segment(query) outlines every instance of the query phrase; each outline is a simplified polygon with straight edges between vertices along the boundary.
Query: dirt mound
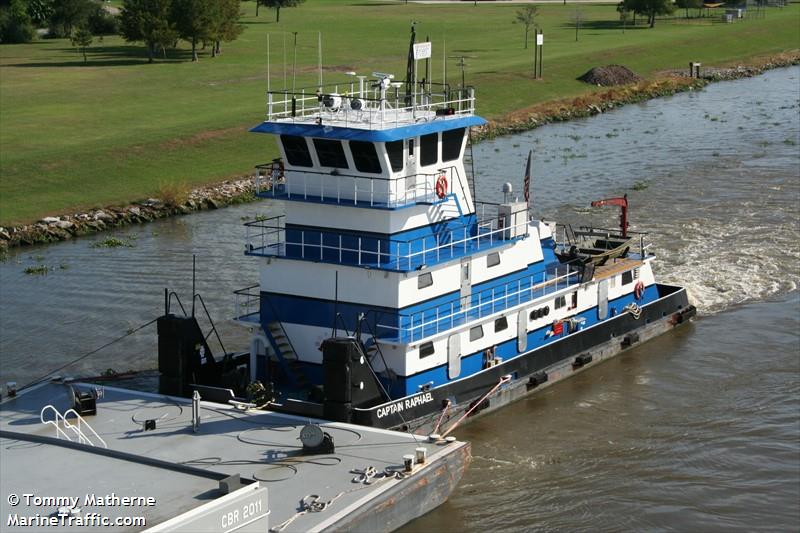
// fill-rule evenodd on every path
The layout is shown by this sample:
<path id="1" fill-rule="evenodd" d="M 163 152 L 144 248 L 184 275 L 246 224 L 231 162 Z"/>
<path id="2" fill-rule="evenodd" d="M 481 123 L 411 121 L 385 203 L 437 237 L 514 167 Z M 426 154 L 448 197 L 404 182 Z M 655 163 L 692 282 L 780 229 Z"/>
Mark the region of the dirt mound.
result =
<path id="1" fill-rule="evenodd" d="M 639 81 L 641 78 L 634 73 L 629 69 L 620 65 L 610 65 L 603 67 L 596 67 L 591 69 L 577 79 L 594 85 L 605 86 L 625 85 Z"/>

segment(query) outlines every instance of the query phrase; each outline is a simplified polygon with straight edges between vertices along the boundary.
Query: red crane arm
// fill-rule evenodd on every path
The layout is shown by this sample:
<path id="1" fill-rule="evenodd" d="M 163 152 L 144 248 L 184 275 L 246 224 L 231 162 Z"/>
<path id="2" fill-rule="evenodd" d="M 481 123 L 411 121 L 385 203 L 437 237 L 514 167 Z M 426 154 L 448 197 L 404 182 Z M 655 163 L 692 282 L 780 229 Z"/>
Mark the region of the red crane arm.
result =
<path id="1" fill-rule="evenodd" d="M 591 202 L 591 207 L 616 206 L 620 207 L 620 228 L 622 233 L 622 237 L 627 237 L 628 221 L 627 210 L 628 212 L 628 206 L 627 193 L 622 197 L 617 197 L 599 200 Z"/>

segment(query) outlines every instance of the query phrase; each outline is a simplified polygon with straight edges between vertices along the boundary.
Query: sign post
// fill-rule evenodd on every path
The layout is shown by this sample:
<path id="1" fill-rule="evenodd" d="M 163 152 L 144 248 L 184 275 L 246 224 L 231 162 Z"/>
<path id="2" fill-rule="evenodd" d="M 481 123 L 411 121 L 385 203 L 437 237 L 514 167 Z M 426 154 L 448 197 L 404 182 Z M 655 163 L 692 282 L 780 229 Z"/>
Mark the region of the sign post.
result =
<path id="1" fill-rule="evenodd" d="M 414 107 L 416 106 L 417 78 L 417 62 L 421 59 L 427 59 L 431 57 L 432 46 L 432 42 L 423 42 L 419 43 L 415 43 L 413 46 L 414 72 L 414 78 L 412 82 L 414 87 L 413 91 L 414 97 Z"/>
<path id="2" fill-rule="evenodd" d="M 536 36 L 536 40 L 535 55 L 538 55 L 538 61 L 535 60 L 535 78 L 542 79 L 543 49 L 543 44 L 544 40 L 543 35 L 543 30 L 537 30 Z M 538 65 L 538 72 L 536 72 L 536 68 Z"/>

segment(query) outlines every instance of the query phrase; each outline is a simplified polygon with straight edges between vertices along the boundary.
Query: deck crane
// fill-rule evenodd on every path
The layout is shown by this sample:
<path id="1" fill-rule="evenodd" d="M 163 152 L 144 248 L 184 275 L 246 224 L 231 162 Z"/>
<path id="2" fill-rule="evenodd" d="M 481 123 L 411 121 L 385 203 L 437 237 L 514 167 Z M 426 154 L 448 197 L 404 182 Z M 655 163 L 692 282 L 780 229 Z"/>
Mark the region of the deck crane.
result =
<path id="1" fill-rule="evenodd" d="M 627 193 L 622 197 L 617 197 L 593 201 L 590 203 L 591 207 L 616 206 L 620 207 L 620 225 L 621 233 L 623 238 L 627 237 L 627 231 L 629 226 L 628 221 L 628 206 Z"/>

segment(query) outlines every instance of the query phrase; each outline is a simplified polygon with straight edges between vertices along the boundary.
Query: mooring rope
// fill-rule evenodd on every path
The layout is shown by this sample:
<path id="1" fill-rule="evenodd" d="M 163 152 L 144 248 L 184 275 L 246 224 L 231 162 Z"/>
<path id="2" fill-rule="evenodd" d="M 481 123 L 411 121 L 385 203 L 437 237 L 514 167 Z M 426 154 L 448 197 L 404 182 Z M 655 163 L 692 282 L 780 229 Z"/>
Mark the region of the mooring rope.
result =
<path id="1" fill-rule="evenodd" d="M 91 351 L 86 353 L 63 365 L 32 381 L 20 388 L 20 390 L 36 385 L 44 381 L 53 374 L 78 362 L 116 343 L 146 327 L 156 322 L 159 319 L 157 318 L 141 325 L 134 329 L 130 330 L 125 334 L 112 340 L 105 344 Z"/>
<path id="2" fill-rule="evenodd" d="M 478 401 L 474 403 L 472 407 L 459 418 L 454 425 L 449 428 L 442 436 L 443 439 L 449 434 L 469 415 L 488 398 L 492 395 L 504 384 L 510 382 L 512 376 L 506 375 L 501 378 L 497 384 Z"/>

